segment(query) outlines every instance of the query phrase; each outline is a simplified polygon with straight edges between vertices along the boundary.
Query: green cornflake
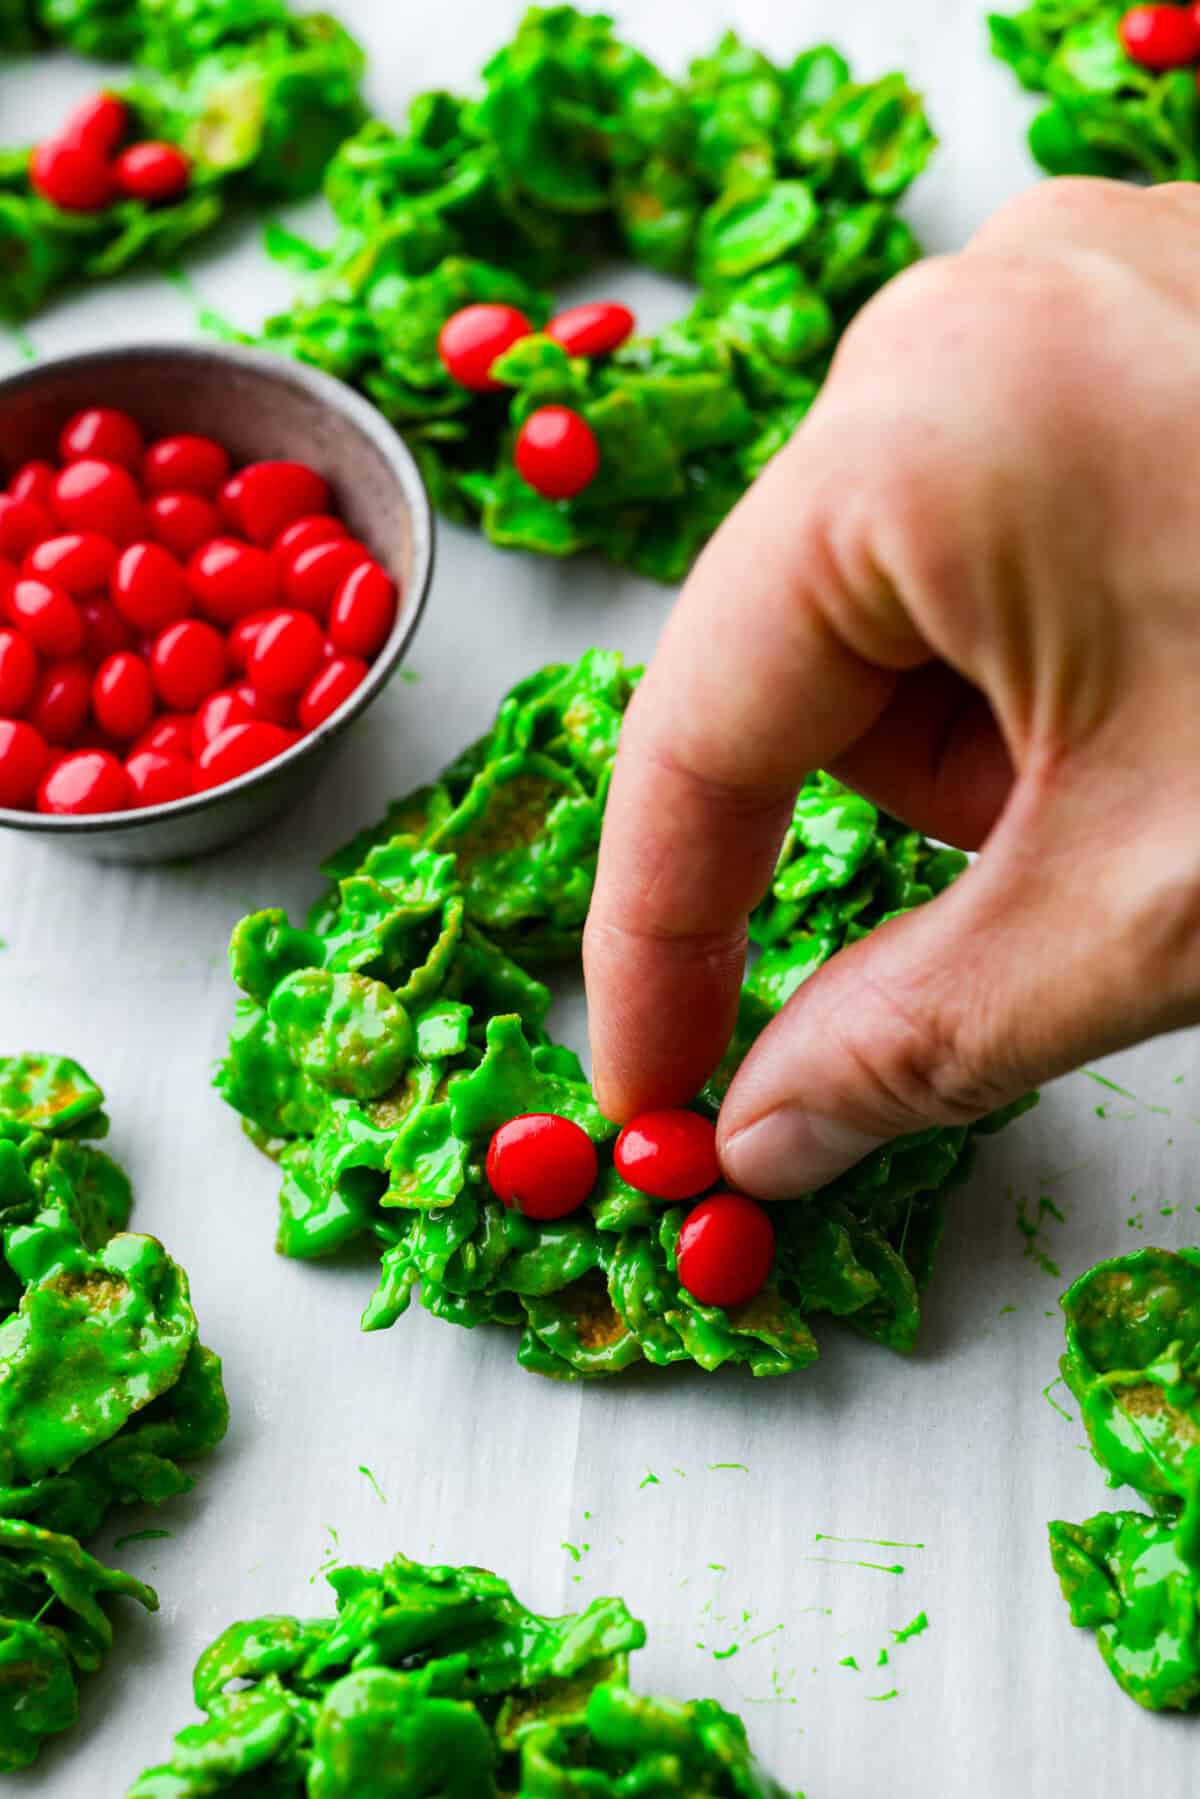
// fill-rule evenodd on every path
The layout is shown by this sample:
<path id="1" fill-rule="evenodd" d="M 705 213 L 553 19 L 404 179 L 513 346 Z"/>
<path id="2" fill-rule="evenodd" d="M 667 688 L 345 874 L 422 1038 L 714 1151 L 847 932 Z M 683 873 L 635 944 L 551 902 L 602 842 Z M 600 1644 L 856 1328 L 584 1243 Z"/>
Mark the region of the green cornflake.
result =
<path id="1" fill-rule="evenodd" d="M 567 1541 L 563 1541 L 559 1546 L 568 1553 L 571 1558 L 575 1563 L 579 1563 L 582 1559 L 583 1551 L 575 1545 Z"/>
<path id="2" fill-rule="evenodd" d="M 853 1655 L 849 1655 L 838 1662 L 839 1666 L 848 1668 L 856 1672 L 860 1671 L 858 1662 Z"/>
<path id="3" fill-rule="evenodd" d="M 189 157 L 190 181 L 182 197 L 162 203 L 126 198 L 96 212 L 64 212 L 32 188 L 26 148 L 0 150 L 0 318 L 18 320 L 38 313 L 63 286 L 108 278 L 141 261 L 170 265 L 187 245 L 212 231 L 232 209 L 248 202 L 285 200 L 315 192 L 338 145 L 361 125 L 364 113 L 358 90 L 364 59 L 357 44 L 326 14 L 295 15 L 282 0 L 36 0 L 8 0 L 0 11 L 0 52 L 64 45 L 83 55 L 134 64 L 135 79 L 118 93 L 130 112 L 130 136 L 172 142 Z"/>
<path id="4" fill-rule="evenodd" d="M 881 1648 L 878 1653 L 876 1664 L 877 1667 L 888 1665 L 890 1660 L 889 1652 L 887 1648 Z"/>
<path id="5" fill-rule="evenodd" d="M 359 1464 L 357 1471 L 362 1474 L 369 1484 L 382 1504 L 388 1504 L 387 1498 L 374 1474 L 368 1466 Z"/>
<path id="6" fill-rule="evenodd" d="M 640 674 L 615 653 L 592 649 L 576 662 L 537 670 L 504 697 L 491 728 L 426 787 L 401 798 L 323 865 L 329 885 L 302 925 L 275 908 L 247 916 L 234 930 L 229 963 L 242 995 L 217 1086 L 281 1169 L 278 1249 L 298 1259 L 328 1257 L 354 1241 L 373 1242 L 380 1255 L 379 1281 L 362 1317 L 366 1330 L 390 1328 L 417 1296 L 434 1315 L 466 1327 L 495 1323 L 516 1330 L 520 1365 L 556 1379 L 603 1378 L 636 1364 L 746 1365 L 758 1377 L 798 1371 L 819 1354 L 812 1322 L 827 1314 L 899 1353 L 913 1349 L 950 1192 L 966 1178 L 975 1140 L 1023 1110 L 1026 1101 L 971 1128 L 928 1129 L 884 1146 L 818 1192 L 772 1208 L 778 1250 L 771 1280 L 755 1299 L 730 1310 L 700 1304 L 679 1282 L 674 1252 L 685 1208 L 660 1205 L 626 1185 L 611 1161 L 616 1127 L 601 1114 L 578 1058 L 545 1032 L 550 995 L 538 972 L 579 953 L 619 731 Z M 886 919 L 926 902 L 959 872 L 964 859 L 903 828 L 823 775 L 803 785 L 772 889 L 750 924 L 766 948 L 747 982 L 733 1043 L 695 1105 L 713 1118 L 739 1061 L 791 989 L 796 957 L 808 968 Z M 499 1204 L 485 1179 L 487 1147 L 500 1124 L 529 1111 L 565 1116 L 592 1137 L 601 1169 L 590 1200 L 570 1216 L 541 1224 Z"/>
<path id="7" fill-rule="evenodd" d="M 337 1617 L 311 1620 L 273 1616 L 230 1626 L 201 1656 L 195 1672 L 195 1697 L 206 1718 L 178 1734 L 170 1760 L 135 1780 L 127 1799 L 198 1799 L 242 1791 L 310 1799 L 368 1799 L 395 1770 L 405 1790 L 457 1799 L 492 1799 L 500 1792 L 547 1799 L 577 1791 L 603 1799 L 640 1794 L 682 1799 L 786 1799 L 785 1790 L 753 1762 L 743 1722 L 712 1701 L 658 1700 L 629 1690 L 627 1656 L 645 1643 L 645 1631 L 618 1599 L 597 1599 L 580 1614 L 548 1619 L 526 1609 L 502 1580 L 480 1568 L 424 1567 L 398 1556 L 381 1569 L 344 1566 L 329 1576 L 337 1601 Z"/>
<path id="8" fill-rule="evenodd" d="M 649 1470 L 639 1484 L 639 1491 L 650 1486 L 657 1486 L 661 1484 L 658 1476 Z"/>
<path id="9" fill-rule="evenodd" d="M 737 1643 L 733 1643 L 723 1650 L 711 1650 L 712 1658 L 717 1661 L 721 1661 L 729 1659 L 737 1655 L 740 1647 Z"/>
<path id="10" fill-rule="evenodd" d="M 373 119 L 332 159 L 324 186 L 337 223 L 332 241 L 289 309 L 265 322 L 262 342 L 355 383 L 406 436 L 437 505 L 454 520 L 477 520 L 493 543 L 563 558 L 593 548 L 651 578 L 675 582 L 748 484 L 795 429 L 816 396 L 841 332 L 868 297 L 921 254 L 896 204 L 926 164 L 935 142 L 920 101 L 899 73 L 857 83 L 839 52 L 821 45 L 777 65 L 729 32 L 678 81 L 614 36 L 611 19 L 559 6 L 532 9 L 484 66 L 477 98 L 438 91 L 416 95 L 398 129 Z M 616 254 L 700 286 L 684 317 L 601 358 L 573 357 L 540 330 L 556 306 L 549 288 L 603 267 Z M 512 462 L 513 436 L 533 409 L 563 403 L 584 415 L 600 446 L 600 471 L 584 493 L 569 501 L 545 500 L 522 482 Z M 452 380 L 437 354 L 438 333 L 451 314 L 473 302 L 516 305 L 536 328 L 492 365 L 504 393 L 479 396 Z M 811 855 L 835 871 L 851 852 L 857 802 L 848 800 Z"/>
<path id="11" fill-rule="evenodd" d="M 898 1645 L 908 1641 L 924 1633 L 929 1628 L 929 1622 L 925 1612 L 921 1610 L 909 1624 L 898 1630 L 892 1629 L 893 1642 Z"/>
<path id="12" fill-rule="evenodd" d="M 108 1132 L 101 1091 L 80 1066 L 66 1058 L 33 1054 L 0 1059 L 0 1772 L 26 1767 L 36 1759 L 42 1739 L 72 1726 L 78 1715 L 78 1678 L 98 1668 L 113 1640 L 111 1602 L 126 1596 L 155 1611 L 158 1599 L 146 1585 L 97 1561 L 82 1547 L 116 1505 L 155 1505 L 192 1487 L 182 1464 L 212 1449 L 224 1434 L 228 1415 L 218 1358 L 200 1345 L 185 1276 L 155 1239 L 128 1232 L 132 1193 L 126 1174 L 94 1144 Z M 116 1545 L 170 1534 L 147 1529 L 118 1539 Z"/>

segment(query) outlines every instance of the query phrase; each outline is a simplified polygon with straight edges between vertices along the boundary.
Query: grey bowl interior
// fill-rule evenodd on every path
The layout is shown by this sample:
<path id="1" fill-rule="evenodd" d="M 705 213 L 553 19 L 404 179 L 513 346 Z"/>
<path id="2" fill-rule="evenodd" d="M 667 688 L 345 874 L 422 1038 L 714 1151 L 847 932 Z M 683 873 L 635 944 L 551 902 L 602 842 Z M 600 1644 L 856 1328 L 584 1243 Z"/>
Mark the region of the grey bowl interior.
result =
<path id="1" fill-rule="evenodd" d="M 0 382 L 0 468 L 4 477 L 29 457 L 54 457 L 57 435 L 68 416 L 86 406 L 118 406 L 133 414 L 148 437 L 195 431 L 221 440 L 237 463 L 272 457 L 309 462 L 331 481 L 340 515 L 397 582 L 400 598 L 397 619 L 365 682 L 336 713 L 278 760 L 220 788 L 161 807 L 85 818 L 52 817 L 0 808 L 0 826 L 29 831 L 102 859 L 147 863 L 202 853 L 251 833 L 301 797 L 331 753 L 338 737 L 369 705 L 403 660 L 425 607 L 433 561 L 433 518 L 419 470 L 401 439 L 371 405 L 333 377 L 273 354 L 224 345 L 167 345 L 91 352 L 39 365 Z"/>

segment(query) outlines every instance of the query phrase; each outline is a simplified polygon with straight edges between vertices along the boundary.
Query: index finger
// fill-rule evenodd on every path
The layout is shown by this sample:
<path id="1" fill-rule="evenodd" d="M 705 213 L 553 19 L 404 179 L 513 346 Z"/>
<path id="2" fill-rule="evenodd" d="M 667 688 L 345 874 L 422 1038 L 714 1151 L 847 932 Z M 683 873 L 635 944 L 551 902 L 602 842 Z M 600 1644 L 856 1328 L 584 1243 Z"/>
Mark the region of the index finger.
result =
<path id="1" fill-rule="evenodd" d="M 802 775 L 847 750 L 883 713 L 899 671 L 929 654 L 882 593 L 879 664 L 849 648 L 828 621 L 840 612 L 831 589 L 847 579 L 831 549 L 829 482 L 815 483 L 816 460 L 802 433 L 769 468 L 707 547 L 684 590 L 625 722 L 610 793 L 584 950 L 594 1074 L 601 1106 L 614 1119 L 691 1099 L 723 1054 L 732 1031 L 743 973 L 747 917 L 768 886 Z M 857 593 L 884 577 L 856 569 Z"/>

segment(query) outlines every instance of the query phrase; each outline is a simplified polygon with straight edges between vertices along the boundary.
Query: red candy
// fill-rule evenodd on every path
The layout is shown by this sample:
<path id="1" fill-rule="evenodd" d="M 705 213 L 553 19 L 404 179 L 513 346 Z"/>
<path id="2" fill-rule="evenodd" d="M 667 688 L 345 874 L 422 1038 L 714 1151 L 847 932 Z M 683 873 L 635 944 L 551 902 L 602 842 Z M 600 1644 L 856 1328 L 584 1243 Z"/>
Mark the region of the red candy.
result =
<path id="1" fill-rule="evenodd" d="M 72 462 L 57 475 L 54 485 L 53 503 L 61 524 L 71 531 L 91 531 L 107 537 L 119 545 L 129 543 L 141 536 L 143 520 L 139 491 L 128 469 L 110 460 L 88 457 Z"/>
<path id="2" fill-rule="evenodd" d="M 262 549 L 230 537 L 219 537 L 212 540 L 195 553 L 188 564 L 187 577 L 192 592 L 202 612 L 215 623 L 228 628 L 248 613 L 270 608 L 277 601 L 279 582 L 277 566 L 270 555 Z"/>
<path id="3" fill-rule="evenodd" d="M 102 92 L 83 100 L 69 113 L 60 136 L 60 142 L 78 145 L 106 159 L 112 156 L 126 133 L 129 123 L 128 109 L 118 97 L 110 93 Z"/>
<path id="4" fill-rule="evenodd" d="M 775 1249 L 775 1230 L 764 1208 L 741 1194 L 725 1191 L 703 1200 L 687 1215 L 680 1229 L 676 1247 L 677 1274 L 683 1287 L 702 1304 L 729 1308 L 744 1304 L 760 1292 L 770 1275 Z"/>
<path id="5" fill-rule="evenodd" d="M 186 619 L 168 627 L 155 639 L 150 660 L 156 688 L 165 706 L 176 711 L 191 711 L 223 683 L 227 668 L 224 640 L 212 626 L 196 619 Z"/>
<path id="6" fill-rule="evenodd" d="M 219 534 L 221 527 L 221 515 L 211 502 L 198 494 L 187 492 L 173 492 L 155 495 L 145 507 L 147 529 L 151 537 L 181 561 L 185 562 L 204 544 Z"/>
<path id="7" fill-rule="evenodd" d="M 337 539 L 303 547 L 286 559 L 281 558 L 285 599 L 289 606 L 311 613 L 322 619 L 327 616 L 335 594 L 345 579 L 359 564 L 369 560 L 367 549 L 355 540 L 343 536 Z"/>
<path id="8" fill-rule="evenodd" d="M 268 722 L 256 721 L 231 725 L 207 745 L 196 763 L 195 783 L 197 790 L 207 789 L 235 779 L 272 760 L 298 741 L 296 733 Z"/>
<path id="9" fill-rule="evenodd" d="M 359 686 L 368 673 L 368 663 L 354 656 L 334 656 L 325 662 L 301 695 L 297 710 L 298 721 L 305 731 L 312 731 L 343 704 Z"/>
<path id="10" fill-rule="evenodd" d="M 30 183 L 38 194 L 62 211 L 90 213 L 105 209 L 116 196 L 113 175 L 108 161 L 91 146 L 73 141 L 51 139 L 37 146 L 31 154 L 29 166 Z"/>
<path id="11" fill-rule="evenodd" d="M 31 460 L 22 465 L 10 482 L 8 492 L 14 498 L 33 501 L 48 511 L 52 508 L 54 482 L 57 472 L 55 466 L 47 461 Z"/>
<path id="12" fill-rule="evenodd" d="M 583 304 L 567 309 L 553 317 L 545 328 L 545 334 L 558 343 L 572 355 L 585 357 L 611 352 L 627 339 L 634 329 L 635 321 L 633 313 L 623 305 L 612 301 Z"/>
<path id="13" fill-rule="evenodd" d="M 487 1155 L 486 1172 L 492 1190 L 505 1206 L 535 1220 L 549 1220 L 566 1216 L 583 1204 L 592 1192 L 598 1175 L 598 1159 L 594 1144 L 578 1124 L 554 1114 L 527 1114 L 509 1120 L 493 1134 Z"/>
<path id="14" fill-rule="evenodd" d="M 133 471 L 139 470 L 143 454 L 143 437 L 140 428 L 128 414 L 113 408 L 89 408 L 74 415 L 61 430 L 58 445 L 60 460 L 67 464 L 86 459 L 96 459 L 121 465 Z"/>
<path id="15" fill-rule="evenodd" d="M 230 460 L 227 451 L 212 439 L 197 435 L 183 434 L 158 440 L 147 449 L 142 466 L 142 480 L 148 492 L 154 495 L 179 492 L 194 493 L 211 499 L 215 497 L 229 474 Z"/>
<path id="16" fill-rule="evenodd" d="M 1183 67 L 1200 59 L 1200 26 L 1191 8 L 1162 4 L 1135 6 L 1125 14 L 1120 26 L 1121 42 L 1131 60 L 1146 68 L 1159 71 Z"/>
<path id="17" fill-rule="evenodd" d="M 286 527 L 303 517 L 324 512 L 331 498 L 329 484 L 312 469 L 296 461 L 274 460 L 250 464 L 241 472 L 236 503 L 236 515 L 241 528 L 251 540 L 260 545 L 272 545 Z"/>
<path id="18" fill-rule="evenodd" d="M 580 414 L 567 407 L 551 405 L 536 409 L 521 425 L 514 448 L 514 461 L 521 478 L 543 497 L 554 500 L 565 500 L 577 496 L 591 483 L 599 469 L 600 459 L 599 447 L 592 429 Z"/>
<path id="19" fill-rule="evenodd" d="M 168 625 L 186 617 L 191 609 L 191 596 L 183 568 L 161 545 L 142 542 L 130 545 L 121 554 L 112 575 L 111 589 L 113 602 L 121 617 L 143 635 L 155 635 Z"/>
<path id="20" fill-rule="evenodd" d="M 194 720 L 192 714 L 162 713 L 139 737 L 133 747 L 130 757 L 147 751 L 173 758 L 190 758 Z"/>
<path id="21" fill-rule="evenodd" d="M 87 749 L 71 753 L 59 760 L 42 779 L 37 796 L 37 808 L 41 813 L 67 815 L 91 815 L 125 810 L 132 804 L 134 796 L 132 783 L 122 764 L 107 750 Z"/>
<path id="22" fill-rule="evenodd" d="M 0 556 L 16 561 L 23 557 L 33 546 L 55 532 L 54 518 L 44 505 L 32 498 L 8 494 L 0 496 Z"/>
<path id="23" fill-rule="evenodd" d="M 302 550 L 348 536 L 346 528 L 341 521 L 327 514 L 313 514 L 298 519 L 280 533 L 273 546 L 273 551 L 283 566 Z"/>
<path id="24" fill-rule="evenodd" d="M 254 641 L 266 622 L 274 615 L 274 609 L 265 609 L 242 616 L 227 635 L 227 648 L 231 665 L 240 672 L 245 669 L 248 656 Z"/>
<path id="25" fill-rule="evenodd" d="M 492 378 L 490 371 L 495 361 L 514 344 L 532 332 L 533 327 L 524 314 L 514 307 L 495 303 L 480 303 L 467 306 L 454 313 L 443 325 L 438 340 L 439 357 L 453 380 L 472 391 L 483 392 L 501 391 L 503 384 Z"/>
<path id="26" fill-rule="evenodd" d="M 149 202 L 163 202 L 178 198 L 188 190 L 191 177 L 191 161 L 176 145 L 166 142 L 148 141 L 133 145 L 116 158 L 113 168 L 113 178 L 118 191 L 125 196 Z"/>
<path id="27" fill-rule="evenodd" d="M 305 688 L 321 665 L 325 640 L 320 626 L 310 614 L 301 611 L 281 609 L 262 623 L 249 648 L 246 663 L 247 678 L 253 687 L 269 695 L 296 695 Z"/>
<path id="28" fill-rule="evenodd" d="M 29 723 L 8 718 L 0 718 L 0 806 L 7 808 L 26 808 L 32 803 L 43 775 L 49 764 L 51 752 L 40 733 Z"/>
<path id="29" fill-rule="evenodd" d="M 11 629 L 0 629 L 0 717 L 10 719 L 23 715 L 31 700 L 37 683 L 38 664 L 36 653 L 26 637 Z"/>
<path id="30" fill-rule="evenodd" d="M 14 583 L 8 601 L 9 615 L 13 623 L 40 653 L 52 657 L 73 657 L 83 648 L 85 637 L 83 616 L 77 604 L 63 588 L 38 579 L 23 578 Z"/>
<path id="31" fill-rule="evenodd" d="M 62 534 L 44 539 L 30 548 L 24 559 L 23 573 L 55 583 L 75 597 L 88 594 L 107 585 L 117 556 L 116 546 L 108 539 L 92 532 Z"/>
<path id="32" fill-rule="evenodd" d="M 83 650 L 84 658 L 97 665 L 115 652 L 133 648 L 135 640 L 130 629 L 107 597 L 98 595 L 85 597 L 79 604 L 83 616 L 85 636 Z"/>
<path id="33" fill-rule="evenodd" d="M 92 687 L 91 707 L 96 722 L 110 737 L 123 741 L 135 739 L 147 729 L 154 711 L 155 693 L 149 669 L 141 657 L 129 651 L 120 651 L 106 659 L 97 670 Z"/>
<path id="34" fill-rule="evenodd" d="M 293 696 L 272 695 L 254 687 L 246 680 L 233 685 L 229 691 L 234 694 L 246 709 L 251 718 L 291 728 L 296 722 Z"/>
<path id="35" fill-rule="evenodd" d="M 190 760 L 182 756 L 146 749 L 136 751 L 126 759 L 125 768 L 133 790 L 133 805 L 140 807 L 162 805 L 190 796 L 194 790 L 194 770 Z"/>
<path id="36" fill-rule="evenodd" d="M 42 669 L 27 715 L 29 721 L 50 744 L 65 745 L 76 739 L 88 718 L 91 696 L 92 670 L 85 661 L 75 658 L 51 662 Z"/>
<path id="37" fill-rule="evenodd" d="M 234 724 L 250 722 L 253 714 L 242 698 L 233 690 L 221 689 L 211 695 L 201 704 L 194 717 L 191 735 L 191 754 L 198 758 L 210 741 Z"/>
<path id="38" fill-rule="evenodd" d="M 369 660 L 379 651 L 391 630 L 395 618 L 397 598 L 394 584 L 378 564 L 369 560 L 362 563 L 347 576 L 335 594 L 329 615 L 328 632 L 330 643 L 339 651 Z"/>
<path id="39" fill-rule="evenodd" d="M 619 1175 L 631 1186 L 652 1198 L 673 1202 L 693 1199 L 715 1185 L 720 1176 L 715 1126 L 710 1120 L 688 1109 L 665 1109 L 640 1115 L 629 1123 L 618 1136 L 614 1149 L 614 1164 Z"/>

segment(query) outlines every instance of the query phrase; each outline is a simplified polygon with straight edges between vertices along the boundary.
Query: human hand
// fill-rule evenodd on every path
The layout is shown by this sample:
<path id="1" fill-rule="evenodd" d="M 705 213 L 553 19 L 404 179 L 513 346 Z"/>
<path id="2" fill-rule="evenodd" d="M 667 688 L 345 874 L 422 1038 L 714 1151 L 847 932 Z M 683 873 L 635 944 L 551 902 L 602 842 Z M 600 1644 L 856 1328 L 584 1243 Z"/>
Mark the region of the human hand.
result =
<path id="1" fill-rule="evenodd" d="M 945 894 L 835 956 L 793 996 L 744 1061 L 722 1108 L 718 1138 L 727 1177 L 762 1198 L 809 1192 L 884 1140 L 927 1125 L 965 1123 L 1087 1059 L 1200 1018 L 1200 188 L 1073 180 L 1045 183 L 1002 210 L 961 255 L 924 263 L 890 285 L 849 329 L 810 418 L 714 537 L 686 586 L 626 721 L 610 796 L 585 952 L 597 1094 L 610 1117 L 690 1100 L 721 1056 L 733 1027 L 750 911 L 767 889 L 801 777 L 821 765 L 921 830 L 982 855 Z"/>

